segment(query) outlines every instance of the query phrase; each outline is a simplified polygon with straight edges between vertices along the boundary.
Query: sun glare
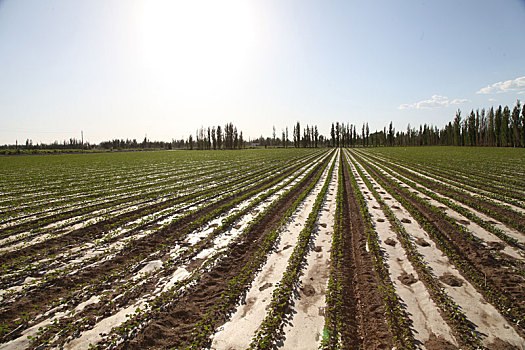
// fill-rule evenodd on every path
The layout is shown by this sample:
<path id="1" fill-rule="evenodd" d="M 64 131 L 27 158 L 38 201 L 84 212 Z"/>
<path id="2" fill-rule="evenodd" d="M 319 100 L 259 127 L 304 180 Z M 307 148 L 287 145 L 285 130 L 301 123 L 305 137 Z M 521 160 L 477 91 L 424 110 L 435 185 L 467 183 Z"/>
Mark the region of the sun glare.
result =
<path id="1" fill-rule="evenodd" d="M 190 0 L 192 1 L 144 1 L 139 3 L 137 16 L 144 63 L 149 74 L 158 86 L 189 98 L 223 92 L 238 88 L 249 63 L 253 59 L 257 43 L 257 38 L 254 8 L 251 7 L 251 2 L 239 0 L 225 1 Z"/>

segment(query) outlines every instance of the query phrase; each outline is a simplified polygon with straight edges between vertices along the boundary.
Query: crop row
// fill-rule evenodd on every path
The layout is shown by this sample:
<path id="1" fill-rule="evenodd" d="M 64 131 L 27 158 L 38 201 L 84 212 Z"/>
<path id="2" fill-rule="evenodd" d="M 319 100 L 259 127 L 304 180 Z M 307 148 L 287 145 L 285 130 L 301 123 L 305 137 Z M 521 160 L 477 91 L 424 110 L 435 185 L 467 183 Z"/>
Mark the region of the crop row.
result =
<path id="1" fill-rule="evenodd" d="M 198 220 L 194 223 L 195 224 L 189 227 L 194 228 L 200 224 L 209 220 L 213 217 L 218 215 L 220 213 L 216 211 L 212 214 L 204 219 L 200 221 Z M 115 271 L 115 277 L 111 278 L 106 278 L 108 277 L 106 274 L 105 283 L 109 283 L 109 282 L 118 278 L 118 275 L 121 274 L 127 270 L 125 269 L 119 268 Z M 226 196 L 233 198 L 238 193 L 233 193 Z M 220 212 L 224 211 L 228 209 L 228 207 L 224 207 L 220 210 Z M 139 263 L 141 259 L 134 259 L 135 263 Z M 168 246 L 171 242 L 167 241 L 163 244 Z M 134 244 L 130 242 L 130 249 L 132 249 Z M 67 300 L 63 300 L 60 302 L 64 303 L 67 303 Z M 64 274 L 68 274 L 68 271 L 64 271 Z M 110 276 L 113 274 L 111 272 L 107 274 Z M 52 283 L 52 280 L 50 280 L 48 285 Z M 144 259 L 144 255 L 140 258 Z M 255 193 L 250 193 L 251 196 Z M 240 199 L 245 199 L 245 197 L 244 197 Z M 235 202 L 233 203 L 239 203 L 237 202 L 239 201 Z M 230 207 L 231 209 L 231 204 Z"/>
<path id="2" fill-rule="evenodd" d="M 483 271 L 483 265 L 464 254 L 463 247 L 459 247 L 450 239 L 451 232 L 442 232 L 435 223 L 428 215 L 436 216 L 449 223 L 449 227 L 454 229 L 455 233 L 463 235 L 465 244 L 470 241 L 475 243 L 477 239 L 466 229 L 458 224 L 439 209 L 431 205 L 407 189 L 397 186 L 393 180 L 380 176 L 377 167 L 370 162 L 366 162 L 355 155 L 361 164 L 386 191 L 403 205 L 436 243 L 440 249 L 455 265 L 462 273 L 478 290 L 483 296 L 497 308 L 500 313 L 508 319 L 510 323 L 519 329 L 523 329 L 524 312 L 517 301 L 505 290 L 505 286 L 497 285 Z M 503 268 L 499 273 L 506 273 Z M 425 211 L 425 215 L 420 210 Z"/>
<path id="3" fill-rule="evenodd" d="M 257 249 L 248 259 L 238 274 L 230 279 L 221 294 L 219 299 L 210 310 L 207 310 L 200 320 L 195 323 L 188 342 L 194 348 L 200 348 L 200 345 L 209 343 L 209 337 L 217 325 L 219 319 L 226 317 L 231 311 L 257 271 L 265 260 L 268 253 L 273 249 L 283 227 L 298 206 L 311 191 L 322 174 L 328 163 L 326 161 L 321 169 L 317 167 L 310 170 L 308 174 L 291 188 L 280 195 L 278 199 L 272 202 L 264 211 L 260 213 L 245 227 L 241 238 L 257 234 L 257 229 L 264 221 L 267 216 L 281 205 L 282 201 L 307 183 L 310 184 L 298 194 L 292 205 L 288 207 L 285 213 L 274 226 L 262 237 L 257 245 Z M 169 309 L 184 291 L 179 283 L 186 283 L 186 281 L 177 283 L 168 291 L 164 292 L 151 302 L 152 307 L 151 312 L 135 316 L 133 321 L 137 320 L 141 325 L 154 318 L 160 313 Z M 240 243 L 232 242 L 228 247 L 203 263 L 191 278 L 195 285 L 205 271 L 212 270 L 221 263 L 223 256 L 231 256 L 231 250 Z M 124 338 L 130 337 L 134 334 L 126 330 L 127 334 Z M 314 172 L 318 174 L 313 179 Z"/>
<path id="4" fill-rule="evenodd" d="M 289 305 L 292 299 L 293 293 L 297 288 L 299 277 L 305 257 L 309 249 L 311 238 L 321 207 L 326 195 L 332 176 L 334 168 L 338 159 L 331 164 L 331 166 L 324 184 L 316 198 L 312 209 L 306 220 L 304 227 L 299 234 L 296 245 L 288 261 L 288 264 L 284 273 L 273 292 L 266 317 L 261 324 L 250 345 L 251 349 L 270 349 L 274 347 L 276 342 L 283 335 L 282 332 L 283 323 L 289 310 Z"/>
<path id="5" fill-rule="evenodd" d="M 470 348 L 477 348 L 482 346 L 472 326 L 460 308 L 447 294 L 444 290 L 440 281 L 436 278 L 428 264 L 424 260 L 423 256 L 419 253 L 413 241 L 413 237 L 409 234 L 389 206 L 384 201 L 360 167 L 350 155 L 350 160 L 360 177 L 379 204 L 397 235 L 398 239 L 405 251 L 406 255 L 417 272 L 419 278 L 425 285 L 434 302 L 440 307 L 448 323 L 452 325 L 462 342 Z"/>

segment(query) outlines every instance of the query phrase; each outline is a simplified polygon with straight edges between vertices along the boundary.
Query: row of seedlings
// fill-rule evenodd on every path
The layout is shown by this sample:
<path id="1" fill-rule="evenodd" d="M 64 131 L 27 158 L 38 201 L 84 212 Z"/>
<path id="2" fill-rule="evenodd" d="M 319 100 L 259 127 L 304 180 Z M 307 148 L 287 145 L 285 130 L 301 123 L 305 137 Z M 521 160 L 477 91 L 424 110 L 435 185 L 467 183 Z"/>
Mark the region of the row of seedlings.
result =
<path id="1" fill-rule="evenodd" d="M 433 206 L 410 191 L 397 185 L 394 181 L 379 175 L 379 171 L 373 164 L 360 160 L 360 163 L 387 192 L 404 206 L 429 235 L 439 248 L 477 290 L 500 312 L 519 333 L 523 335 L 525 324 L 525 312 L 513 295 L 514 290 L 507 290 L 506 286 L 494 283 L 491 276 L 484 273 L 482 269 L 490 267 L 474 260 L 464 254 L 463 249 L 469 244 L 474 245 L 479 252 L 483 251 L 483 245 L 464 227 L 458 224 L 452 219 L 444 214 L 440 209 Z M 456 246 L 451 238 L 450 233 L 440 230 L 431 216 L 438 217 L 458 234 L 464 236 L 463 247 Z M 506 281 L 512 285 L 515 281 L 516 276 Z M 500 273 L 509 274 L 505 269 L 500 269 Z M 499 260 L 491 260 L 495 263 Z M 419 210 L 424 210 L 425 214 Z"/>

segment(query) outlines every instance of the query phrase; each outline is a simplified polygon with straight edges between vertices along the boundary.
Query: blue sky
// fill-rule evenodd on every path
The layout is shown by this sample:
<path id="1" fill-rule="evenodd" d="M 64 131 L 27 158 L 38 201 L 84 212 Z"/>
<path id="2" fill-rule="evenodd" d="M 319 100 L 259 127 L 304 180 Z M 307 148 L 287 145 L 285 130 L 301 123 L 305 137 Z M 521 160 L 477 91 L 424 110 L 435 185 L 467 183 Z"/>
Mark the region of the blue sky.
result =
<path id="1" fill-rule="evenodd" d="M 87 1 L 0 0 L 0 144 L 19 142 L 48 142 L 78 137 L 83 129 L 86 140 L 94 142 L 115 138 L 127 138 L 168 140 L 186 137 L 200 127 L 232 122 L 244 132 L 246 138 L 271 134 L 273 125 L 278 131 L 297 122 L 318 125 L 321 133 L 328 135 L 331 122 L 340 121 L 360 125 L 367 120 L 371 130 L 381 129 L 392 120 L 397 130 L 426 123 L 441 127 L 453 118 L 458 107 L 466 114 L 471 110 L 499 104 L 513 106 L 517 99 L 525 100 L 525 1 L 514 0 L 492 1 L 345 1 L 225 0 L 220 2 L 207 0 L 177 1 L 95 0 Z"/>

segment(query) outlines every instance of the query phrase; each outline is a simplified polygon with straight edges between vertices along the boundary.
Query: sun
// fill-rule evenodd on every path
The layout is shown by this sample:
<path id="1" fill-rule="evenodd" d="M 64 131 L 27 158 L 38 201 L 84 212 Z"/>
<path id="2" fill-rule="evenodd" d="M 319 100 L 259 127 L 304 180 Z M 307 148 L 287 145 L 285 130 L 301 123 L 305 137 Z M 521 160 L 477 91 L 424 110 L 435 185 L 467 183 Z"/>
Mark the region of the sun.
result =
<path id="1" fill-rule="evenodd" d="M 167 88 L 176 93 L 189 97 L 199 98 L 207 94 L 235 89 L 246 74 L 247 67 L 254 58 L 258 42 L 256 14 L 251 2 L 239 0 L 227 1 L 194 0 L 188 1 L 165 1 L 147 1 L 139 2 L 137 8 L 137 18 L 139 38 L 144 65 L 151 78 L 162 88 Z"/>

